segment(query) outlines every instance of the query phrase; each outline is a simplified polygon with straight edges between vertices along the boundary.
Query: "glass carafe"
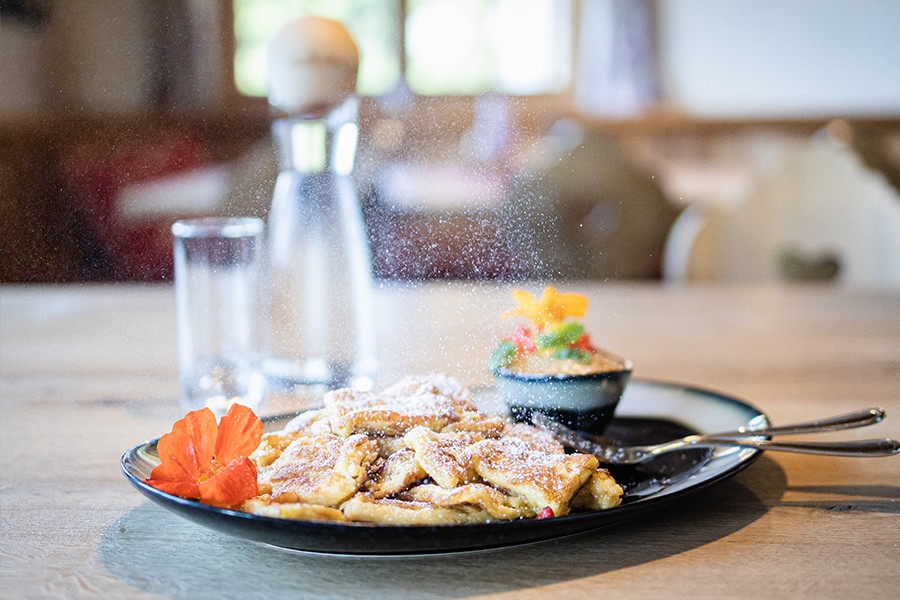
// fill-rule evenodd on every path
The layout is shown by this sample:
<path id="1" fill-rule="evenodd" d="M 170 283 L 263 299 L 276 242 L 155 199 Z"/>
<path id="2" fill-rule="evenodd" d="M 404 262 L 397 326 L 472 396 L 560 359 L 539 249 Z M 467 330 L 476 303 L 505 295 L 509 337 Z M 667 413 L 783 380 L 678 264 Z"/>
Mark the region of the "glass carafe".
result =
<path id="1" fill-rule="evenodd" d="M 268 221 L 269 341 L 270 356 L 264 367 L 271 383 L 277 387 L 293 388 L 299 385 L 323 385 L 330 388 L 347 386 L 365 390 L 372 386 L 376 369 L 371 260 L 361 209 L 352 175 L 357 144 L 357 98 L 352 95 L 326 114 L 316 117 L 287 116 L 276 121 L 272 130 L 279 154 L 280 168 Z"/>

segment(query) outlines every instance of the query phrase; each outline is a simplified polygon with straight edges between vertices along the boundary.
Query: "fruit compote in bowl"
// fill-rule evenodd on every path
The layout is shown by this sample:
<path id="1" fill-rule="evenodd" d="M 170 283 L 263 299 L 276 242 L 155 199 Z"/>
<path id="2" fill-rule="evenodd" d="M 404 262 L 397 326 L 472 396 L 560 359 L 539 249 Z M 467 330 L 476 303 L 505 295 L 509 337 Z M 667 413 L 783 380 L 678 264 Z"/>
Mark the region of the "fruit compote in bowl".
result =
<path id="1" fill-rule="evenodd" d="M 546 287 L 540 300 L 521 290 L 515 290 L 512 295 L 518 306 L 503 316 L 523 318 L 527 323 L 517 327 L 512 334 L 497 345 L 492 355 L 490 367 L 494 374 L 497 389 L 515 420 L 530 423 L 533 412 L 538 411 L 571 428 L 600 435 L 611 420 L 631 375 L 633 367 L 631 362 L 594 346 L 584 327 L 576 318 L 585 315 L 588 299 L 578 294 L 561 294 L 551 287 Z"/>

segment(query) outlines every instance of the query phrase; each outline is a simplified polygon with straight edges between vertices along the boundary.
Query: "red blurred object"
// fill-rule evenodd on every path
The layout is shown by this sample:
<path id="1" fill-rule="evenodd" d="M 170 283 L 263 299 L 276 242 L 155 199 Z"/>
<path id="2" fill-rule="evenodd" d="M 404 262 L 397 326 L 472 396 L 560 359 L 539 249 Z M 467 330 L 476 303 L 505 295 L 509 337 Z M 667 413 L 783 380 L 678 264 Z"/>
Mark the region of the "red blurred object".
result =
<path id="1" fill-rule="evenodd" d="M 535 352 L 537 348 L 536 344 L 532 336 L 532 332 L 525 326 L 518 326 L 515 330 L 512 336 L 512 340 L 517 347 L 520 353 L 528 353 Z"/>
<path id="2" fill-rule="evenodd" d="M 78 144 L 63 155 L 61 161 L 64 186 L 89 232 L 94 253 L 102 256 L 103 265 L 92 274 L 96 278 L 151 281 L 171 278 L 173 266 L 170 226 L 180 215 L 155 215 L 137 219 L 124 217 L 117 201 L 120 191 L 125 187 L 211 164 L 211 154 L 199 135 L 190 131 L 172 130 L 112 145 L 102 145 L 94 141 Z"/>

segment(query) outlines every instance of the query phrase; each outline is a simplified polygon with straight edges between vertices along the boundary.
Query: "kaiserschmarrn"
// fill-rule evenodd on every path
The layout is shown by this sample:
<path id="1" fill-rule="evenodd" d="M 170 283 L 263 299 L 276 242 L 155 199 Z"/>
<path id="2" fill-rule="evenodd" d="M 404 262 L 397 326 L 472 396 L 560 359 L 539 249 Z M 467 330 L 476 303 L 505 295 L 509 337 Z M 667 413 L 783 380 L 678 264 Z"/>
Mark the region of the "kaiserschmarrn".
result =
<path id="1" fill-rule="evenodd" d="M 259 495 L 240 507 L 249 513 L 292 519 L 365 522 L 399 525 L 459 524 L 566 515 L 571 510 L 601 510 L 619 505 L 624 491 L 591 454 L 569 454 L 550 434 L 534 427 L 478 412 L 470 392 L 455 380 L 442 374 L 407 378 L 380 392 L 330 391 L 324 398 L 324 408 L 305 412 L 286 425 L 283 430 L 265 434 L 258 449 L 251 456 L 258 469 Z"/>

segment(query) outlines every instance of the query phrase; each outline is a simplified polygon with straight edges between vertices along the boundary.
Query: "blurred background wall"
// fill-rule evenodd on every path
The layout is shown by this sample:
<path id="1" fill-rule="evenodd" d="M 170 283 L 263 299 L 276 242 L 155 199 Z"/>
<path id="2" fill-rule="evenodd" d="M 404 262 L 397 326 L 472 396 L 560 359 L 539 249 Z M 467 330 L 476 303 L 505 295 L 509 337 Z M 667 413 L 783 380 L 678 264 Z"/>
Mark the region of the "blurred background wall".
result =
<path id="1" fill-rule="evenodd" d="M 809 230 L 836 231 L 810 242 L 778 238 L 771 225 L 786 203 L 792 215 L 875 214 L 892 236 L 900 154 L 899 3 L 886 0 L 836 1 L 626 0 L 364 0 L 336 3 L 296 0 L 0 0 L 0 281 L 166 280 L 171 268 L 168 226 L 177 217 L 216 213 L 265 215 L 276 168 L 268 133 L 271 117 L 263 99 L 240 90 L 239 57 L 260 51 L 249 43 L 286 19 L 310 12 L 343 18 L 388 79 L 374 80 L 361 105 L 362 139 L 357 176 L 380 278 L 595 278 L 655 280 L 714 276 L 743 269 L 717 265 L 730 213 L 748 207 L 767 189 L 792 189 L 758 211 L 780 267 L 771 277 L 839 279 L 850 269 L 844 243 L 833 236 L 864 239 L 867 234 L 816 225 Z M 840 198 L 824 200 L 818 188 L 785 180 L 785 170 L 815 181 L 815 167 L 833 159 L 854 183 Z M 880 243 L 881 262 L 900 262 L 894 245 Z M 415 34 L 436 22 L 451 32 L 445 37 Z M 538 46 L 523 75 L 513 67 Z M 535 28 L 523 42 L 514 31 Z M 828 155 L 811 164 L 798 157 Z"/>

